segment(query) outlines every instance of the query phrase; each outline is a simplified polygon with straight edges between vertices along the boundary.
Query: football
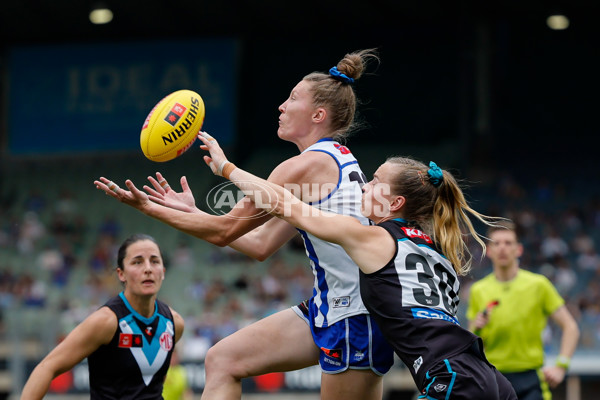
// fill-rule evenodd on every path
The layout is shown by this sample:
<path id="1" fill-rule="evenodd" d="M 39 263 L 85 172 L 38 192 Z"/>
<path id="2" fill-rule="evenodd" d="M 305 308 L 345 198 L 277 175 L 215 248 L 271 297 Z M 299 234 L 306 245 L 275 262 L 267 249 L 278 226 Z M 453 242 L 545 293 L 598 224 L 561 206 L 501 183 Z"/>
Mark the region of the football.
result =
<path id="1" fill-rule="evenodd" d="M 148 115 L 143 125 L 140 136 L 140 145 L 145 156 L 150 160 L 158 162 L 164 162 L 174 159 L 182 154 L 193 145 L 203 124 L 205 115 L 205 108 L 203 100 L 196 92 L 189 90 L 178 90 L 168 95 L 155 105 Z"/>

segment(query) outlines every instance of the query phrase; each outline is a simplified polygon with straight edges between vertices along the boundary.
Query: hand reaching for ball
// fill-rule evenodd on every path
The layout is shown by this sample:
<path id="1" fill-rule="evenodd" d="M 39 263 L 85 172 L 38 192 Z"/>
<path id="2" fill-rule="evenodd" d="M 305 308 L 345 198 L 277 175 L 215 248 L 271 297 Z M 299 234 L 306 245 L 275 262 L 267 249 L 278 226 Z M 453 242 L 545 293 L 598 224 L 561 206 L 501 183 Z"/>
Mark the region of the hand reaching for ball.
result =
<path id="1" fill-rule="evenodd" d="M 228 178 L 228 169 L 231 173 L 229 163 L 232 167 L 234 165 L 228 161 L 223 151 L 216 140 L 209 134 L 201 131 L 198 135 L 198 138 L 204 143 L 200 147 L 201 149 L 209 151 L 210 156 L 204 156 L 204 161 L 211 169 L 214 174 Z"/>

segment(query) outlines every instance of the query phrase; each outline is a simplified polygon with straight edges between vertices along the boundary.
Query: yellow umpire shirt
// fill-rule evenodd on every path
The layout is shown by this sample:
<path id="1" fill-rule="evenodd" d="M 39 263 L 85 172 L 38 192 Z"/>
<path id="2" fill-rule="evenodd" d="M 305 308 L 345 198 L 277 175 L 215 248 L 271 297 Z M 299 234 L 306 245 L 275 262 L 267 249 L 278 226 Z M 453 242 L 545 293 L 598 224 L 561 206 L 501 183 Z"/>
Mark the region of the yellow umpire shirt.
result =
<path id="1" fill-rule="evenodd" d="M 513 280 L 505 282 L 498 281 L 493 273 L 474 283 L 471 287 L 467 315 L 468 320 L 472 320 L 492 302 L 499 301 L 498 305 L 491 310 L 488 324 L 477 333 L 483 340 L 485 353 L 488 359 L 499 371 L 509 373 L 541 368 L 544 362 L 544 353 L 542 337 L 542 332 L 547 324 L 548 317 L 564 304 L 564 300 L 560 296 L 553 285 L 545 276 L 520 269 L 517 275 Z"/>
<path id="2" fill-rule="evenodd" d="M 163 388 L 163 393 L 162 393 L 164 400 L 180 400 L 184 399 L 184 394 L 188 387 L 187 377 L 185 368 L 181 365 L 171 365 L 167 372 Z"/>

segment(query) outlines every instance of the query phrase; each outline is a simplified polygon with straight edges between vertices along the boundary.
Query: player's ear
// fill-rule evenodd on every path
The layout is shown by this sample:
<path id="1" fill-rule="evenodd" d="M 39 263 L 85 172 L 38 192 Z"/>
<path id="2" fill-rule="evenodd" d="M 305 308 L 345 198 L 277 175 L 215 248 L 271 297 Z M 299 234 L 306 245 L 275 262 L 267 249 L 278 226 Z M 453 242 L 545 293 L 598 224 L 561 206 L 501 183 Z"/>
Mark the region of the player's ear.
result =
<path id="1" fill-rule="evenodd" d="M 126 278 L 125 278 L 123 269 L 119 268 L 116 268 L 117 276 L 118 274 L 118 279 L 123 283 L 127 282 L 126 281 Z"/>
<path id="2" fill-rule="evenodd" d="M 324 108 L 320 107 L 318 108 L 317 108 L 313 114 L 312 119 L 314 123 L 321 123 L 325 120 L 327 116 L 327 112 Z"/>
<path id="3" fill-rule="evenodd" d="M 520 258 L 522 255 L 524 251 L 524 247 L 523 246 L 521 243 L 518 243 L 517 252 L 517 258 Z"/>
<path id="4" fill-rule="evenodd" d="M 395 197 L 390 203 L 390 212 L 395 212 L 401 210 L 404 205 L 406 204 L 406 200 L 404 196 L 395 196 Z"/>

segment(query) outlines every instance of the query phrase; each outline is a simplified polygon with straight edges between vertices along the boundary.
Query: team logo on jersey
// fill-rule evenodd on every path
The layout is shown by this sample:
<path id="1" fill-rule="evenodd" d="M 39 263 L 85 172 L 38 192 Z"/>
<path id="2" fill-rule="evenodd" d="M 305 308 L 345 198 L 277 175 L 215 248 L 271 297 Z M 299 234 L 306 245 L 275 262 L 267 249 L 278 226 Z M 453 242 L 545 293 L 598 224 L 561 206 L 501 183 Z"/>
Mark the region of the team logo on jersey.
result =
<path id="1" fill-rule="evenodd" d="M 122 348 L 143 347 L 142 336 L 143 335 L 139 334 L 121 333 L 120 332 L 119 337 L 118 347 Z"/>
<path id="2" fill-rule="evenodd" d="M 420 357 L 416 359 L 413 364 L 413 368 L 415 372 L 416 374 L 420 368 L 421 367 L 423 363 L 423 359 L 422 356 L 418 356 Z"/>
<path id="3" fill-rule="evenodd" d="M 345 296 L 343 297 L 338 297 L 333 299 L 333 306 L 334 308 L 349 307 L 350 305 L 350 298 L 349 296 Z"/>
<path id="4" fill-rule="evenodd" d="M 353 358 L 354 358 L 355 361 L 362 361 L 364 359 L 365 355 L 362 351 L 357 350 L 354 354 Z"/>
<path id="5" fill-rule="evenodd" d="M 324 362 L 338 367 L 342 365 L 342 350 L 340 349 L 329 349 L 322 347 L 321 348 L 324 354 L 323 361 Z"/>
<path id="6" fill-rule="evenodd" d="M 340 151 L 340 153 L 345 154 L 351 154 L 351 152 L 348 147 L 335 143 L 334 142 L 334 147 Z"/>
<path id="7" fill-rule="evenodd" d="M 420 319 L 432 319 L 443 320 L 451 322 L 457 325 L 460 325 L 459 321 L 451 316 L 450 316 L 443 312 L 437 310 L 426 308 L 412 308 L 411 310 L 413 318 Z"/>
<path id="8" fill-rule="evenodd" d="M 151 336 L 153 335 L 153 327 L 151 326 L 147 326 L 145 330 L 146 335 Z"/>
<path id="9" fill-rule="evenodd" d="M 164 120 L 168 123 L 173 126 L 175 126 L 187 109 L 186 107 L 178 103 L 175 103 L 174 105 L 167 115 Z"/>
<path id="10" fill-rule="evenodd" d="M 341 349 L 329 349 L 322 347 L 321 346 L 321 350 L 329 357 L 333 358 L 337 360 L 341 360 L 342 356 L 342 352 Z"/>
<path id="11" fill-rule="evenodd" d="M 408 237 L 413 238 L 419 238 L 431 244 L 433 243 L 433 240 L 427 235 L 421 231 L 417 229 L 413 228 L 403 227 L 401 228 Z"/>
<path id="12" fill-rule="evenodd" d="M 447 387 L 448 386 L 440 383 L 435 385 L 434 388 L 437 391 L 435 392 L 440 392 L 444 391 Z"/>
<path id="13" fill-rule="evenodd" d="M 162 333 L 159 339 L 159 341 L 160 347 L 166 351 L 170 351 L 173 347 L 173 338 L 171 334 L 167 332 L 163 332 L 165 333 Z"/>

